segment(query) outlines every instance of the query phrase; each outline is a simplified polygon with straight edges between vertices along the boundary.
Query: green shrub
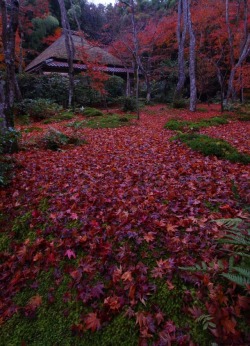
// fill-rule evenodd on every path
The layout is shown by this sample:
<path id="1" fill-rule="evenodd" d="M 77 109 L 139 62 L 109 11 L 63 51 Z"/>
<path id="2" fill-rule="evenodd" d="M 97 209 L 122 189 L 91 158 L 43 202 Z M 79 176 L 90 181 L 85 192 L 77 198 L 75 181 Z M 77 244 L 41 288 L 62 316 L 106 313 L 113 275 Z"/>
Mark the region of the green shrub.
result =
<path id="1" fill-rule="evenodd" d="M 224 140 L 214 138 L 204 135 L 196 134 L 181 134 L 175 137 L 175 139 L 179 139 L 182 142 L 186 144 L 192 149 L 201 153 L 207 156 L 213 155 L 219 158 L 223 158 L 228 160 L 232 162 L 240 162 L 244 164 L 250 163 L 250 156 L 246 154 L 239 153 L 237 150 Z"/>
<path id="2" fill-rule="evenodd" d="M 95 108 L 85 108 L 83 112 L 86 117 L 90 117 L 103 116 L 103 113 L 99 110 Z"/>
<path id="3" fill-rule="evenodd" d="M 2 186 L 6 186 L 10 181 L 12 173 L 14 166 L 13 160 L 10 158 L 1 156 L 0 159 L 0 187 Z"/>
<path id="4" fill-rule="evenodd" d="M 35 120 L 39 121 L 40 120 L 46 119 L 54 116 L 58 114 L 61 109 L 61 107 L 57 104 L 51 101 L 51 100 L 39 98 L 40 99 L 25 99 L 21 102 L 15 105 L 15 107 L 14 111 L 18 119 L 18 116 L 28 115 Z"/>
<path id="5" fill-rule="evenodd" d="M 0 131 L 0 154 L 11 153 L 17 151 L 17 142 L 21 135 L 19 131 L 18 131 L 13 128 L 9 128 L 9 129 L 2 133 Z"/>
<path id="6" fill-rule="evenodd" d="M 40 76 L 28 74 L 21 74 L 17 76 L 20 89 L 24 99 L 34 99 L 41 98 L 53 100 L 53 102 L 66 106 L 67 101 L 68 97 L 68 78 L 64 76 L 58 74 L 44 75 Z"/>
<path id="7" fill-rule="evenodd" d="M 130 112 L 136 111 L 136 100 L 134 98 L 128 97 L 123 97 L 125 98 L 121 98 L 120 100 L 122 104 L 122 107 L 123 111 L 127 112 L 128 111 L 132 111 Z"/>
<path id="8" fill-rule="evenodd" d="M 79 121 L 76 120 L 76 121 L 70 123 L 65 126 L 68 127 L 72 127 L 76 130 L 80 129 L 86 126 L 86 122 L 85 120 Z"/>
<path id="9" fill-rule="evenodd" d="M 18 140 L 20 136 L 20 132 L 12 128 L 11 128 L 4 132 L 5 133 L 0 133 L 0 186 L 4 186 L 8 184 L 9 183 L 14 166 L 13 159 L 7 156 L 1 155 L 3 154 L 16 152 L 18 148 Z"/>
<path id="10" fill-rule="evenodd" d="M 43 123 L 46 124 L 54 123 L 62 121 L 70 120 L 74 118 L 75 116 L 75 114 L 73 112 L 69 111 L 64 111 L 66 112 L 61 112 L 59 113 L 54 117 L 47 119 L 43 120 Z"/>
<path id="11" fill-rule="evenodd" d="M 83 144 L 85 140 L 80 139 L 77 137 L 65 135 L 65 134 L 53 128 L 50 128 L 47 132 L 42 139 L 43 146 L 47 149 L 51 150 L 56 151 L 65 145 L 69 144 L 78 145 Z"/>
<path id="12" fill-rule="evenodd" d="M 187 101 L 184 99 L 178 99 L 174 100 L 172 106 L 174 107 L 172 108 L 179 109 L 186 108 L 187 105 Z"/>
<path id="13" fill-rule="evenodd" d="M 242 121 L 250 121 L 250 112 L 249 114 L 245 113 L 241 113 L 243 114 L 239 114 L 237 117 L 237 120 Z"/>
<path id="14" fill-rule="evenodd" d="M 105 83 L 105 90 L 106 90 L 108 94 L 108 98 L 116 99 L 117 98 L 123 96 L 125 88 L 125 82 L 121 77 L 117 76 L 111 76 Z"/>

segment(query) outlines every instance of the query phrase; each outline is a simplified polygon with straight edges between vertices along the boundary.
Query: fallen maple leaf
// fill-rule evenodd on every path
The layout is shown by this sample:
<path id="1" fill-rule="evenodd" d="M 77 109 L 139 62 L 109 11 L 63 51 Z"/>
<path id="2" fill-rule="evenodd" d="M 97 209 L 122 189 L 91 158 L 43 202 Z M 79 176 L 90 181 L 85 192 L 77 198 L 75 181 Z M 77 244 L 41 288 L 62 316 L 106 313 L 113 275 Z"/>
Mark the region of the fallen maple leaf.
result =
<path id="1" fill-rule="evenodd" d="M 74 252 L 75 251 L 73 251 L 70 249 L 69 249 L 65 252 L 64 256 L 66 256 L 70 259 L 72 258 L 70 257 L 76 258 L 76 256 Z"/>
<path id="2" fill-rule="evenodd" d="M 85 318 L 85 323 L 86 329 L 91 329 L 92 333 L 93 332 L 99 329 L 101 325 L 100 323 L 100 319 L 97 317 L 97 313 L 89 313 Z"/>
<path id="3" fill-rule="evenodd" d="M 28 306 L 33 310 L 34 310 L 39 307 L 42 303 L 42 297 L 38 294 L 30 298 L 30 300 L 28 302 Z"/>
<path id="4" fill-rule="evenodd" d="M 108 307 L 112 310 L 119 310 L 120 306 L 121 306 L 120 302 L 119 297 L 115 296 L 111 297 L 107 297 L 104 301 L 104 304 L 110 306 Z"/>
<path id="5" fill-rule="evenodd" d="M 148 232 L 143 238 L 145 239 L 147 243 L 148 243 L 154 240 L 155 238 L 154 233 L 152 232 Z"/>
<path id="6" fill-rule="evenodd" d="M 132 281 L 133 279 L 131 273 L 131 271 L 127 271 L 121 276 L 123 277 L 121 277 L 123 281 Z"/>

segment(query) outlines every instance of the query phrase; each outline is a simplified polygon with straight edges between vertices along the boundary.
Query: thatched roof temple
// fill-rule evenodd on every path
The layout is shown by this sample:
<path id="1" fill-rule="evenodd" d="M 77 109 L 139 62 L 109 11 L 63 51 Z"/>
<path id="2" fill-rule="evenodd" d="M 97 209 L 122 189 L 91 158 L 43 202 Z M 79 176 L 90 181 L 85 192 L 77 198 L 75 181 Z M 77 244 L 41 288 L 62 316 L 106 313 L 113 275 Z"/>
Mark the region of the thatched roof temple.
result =
<path id="1" fill-rule="evenodd" d="M 95 64 L 96 62 L 96 69 L 110 74 L 119 75 L 124 77 L 128 74 L 126 73 L 133 74 L 133 68 L 126 68 L 119 59 L 100 47 L 92 46 L 83 38 L 77 34 L 73 33 L 72 37 L 75 48 L 74 71 L 79 72 L 87 70 L 88 62 Z M 54 43 L 47 48 L 39 55 L 26 67 L 25 71 L 29 73 L 67 73 L 68 69 L 67 54 L 64 34 L 54 42 Z M 88 61 L 82 61 L 86 58 Z"/>

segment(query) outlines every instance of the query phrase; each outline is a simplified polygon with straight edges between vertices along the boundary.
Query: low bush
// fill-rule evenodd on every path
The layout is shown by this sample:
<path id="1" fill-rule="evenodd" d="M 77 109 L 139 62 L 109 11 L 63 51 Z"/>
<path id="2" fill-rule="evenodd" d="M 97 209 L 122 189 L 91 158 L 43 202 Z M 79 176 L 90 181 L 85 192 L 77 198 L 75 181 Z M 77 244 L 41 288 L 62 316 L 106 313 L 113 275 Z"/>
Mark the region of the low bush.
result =
<path id="1" fill-rule="evenodd" d="M 12 174 L 14 168 L 14 164 L 13 160 L 9 157 L 0 156 L 0 187 L 2 186 L 6 186 L 10 182 Z"/>
<path id="2" fill-rule="evenodd" d="M 62 147 L 69 144 L 78 145 L 83 144 L 85 141 L 77 137 L 73 136 L 69 136 L 53 128 L 50 128 L 45 134 L 43 138 L 42 139 L 42 143 L 45 148 L 51 150 L 56 151 Z"/>
<path id="3" fill-rule="evenodd" d="M 18 146 L 17 144 L 19 139 L 21 135 L 19 131 L 18 131 L 13 128 L 9 128 L 9 129 L 2 133 L 0 131 L 0 154 L 12 153 L 16 151 L 17 151 Z"/>
<path id="4" fill-rule="evenodd" d="M 122 105 L 122 110 L 126 112 L 129 111 L 131 112 L 136 111 L 136 100 L 134 98 L 128 97 L 127 97 L 120 98 L 120 101 Z"/>
<path id="5" fill-rule="evenodd" d="M 13 153 L 13 152 L 17 151 L 18 147 L 18 140 L 20 136 L 20 132 L 15 130 L 16 129 L 9 129 L 9 130 L 5 132 L 0 134 L 0 186 L 4 186 L 8 184 L 11 178 L 14 166 L 13 159 L 10 157 L 2 155 L 3 154 Z"/>
<path id="6" fill-rule="evenodd" d="M 44 120 L 43 123 L 46 124 L 59 122 L 73 119 L 75 116 L 75 114 L 73 112 L 69 111 L 64 111 L 66 112 L 61 112 L 59 113 L 54 117 L 47 119 Z"/>
<path id="7" fill-rule="evenodd" d="M 48 99 L 44 99 L 40 98 L 41 99 L 25 99 L 21 102 L 15 105 L 14 110 L 14 112 L 17 118 L 24 115 L 29 115 L 33 120 L 38 121 L 52 117 L 58 114 L 62 109 L 59 105 Z"/>
<path id="8" fill-rule="evenodd" d="M 86 108 L 83 110 L 83 114 L 87 117 L 90 117 L 103 116 L 103 113 L 99 110 L 95 108 Z"/>
<path id="9" fill-rule="evenodd" d="M 181 134 L 175 137 L 175 138 L 188 145 L 191 149 L 199 152 L 207 156 L 213 155 L 219 158 L 226 159 L 232 162 L 239 162 L 245 164 L 250 164 L 250 156 L 246 154 L 239 153 L 236 148 L 232 147 L 229 143 L 223 140 L 210 137 L 205 135 L 195 134 Z"/>
<path id="10" fill-rule="evenodd" d="M 172 107 L 176 109 L 179 109 L 186 108 L 187 104 L 187 101 L 184 99 L 177 99 L 173 101 Z"/>
<path id="11" fill-rule="evenodd" d="M 250 113 L 242 113 L 238 115 L 237 116 L 237 120 L 242 121 L 250 121 Z"/>
<path id="12" fill-rule="evenodd" d="M 77 120 L 75 121 L 70 123 L 65 126 L 67 127 L 71 127 L 75 129 L 76 130 L 80 129 L 85 127 L 86 123 L 86 120 L 79 121 Z"/>

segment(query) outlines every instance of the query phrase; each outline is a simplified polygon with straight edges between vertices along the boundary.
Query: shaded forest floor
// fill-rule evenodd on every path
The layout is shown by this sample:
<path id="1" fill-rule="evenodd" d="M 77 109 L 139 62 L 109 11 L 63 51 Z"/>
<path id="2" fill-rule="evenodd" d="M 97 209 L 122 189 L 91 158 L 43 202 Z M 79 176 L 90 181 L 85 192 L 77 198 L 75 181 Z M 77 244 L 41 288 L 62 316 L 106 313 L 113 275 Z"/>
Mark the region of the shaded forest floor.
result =
<path id="1" fill-rule="evenodd" d="M 16 169 L 11 186 L 0 190 L 1 224 L 0 312 L 1 318 L 0 345 L 149 345 L 209 345 L 212 340 L 222 344 L 247 345 L 249 341 L 246 316 L 247 302 L 245 291 L 220 276 L 221 271 L 228 269 L 228 256 L 217 241 L 223 235 L 223 228 L 213 220 L 229 218 L 241 218 L 245 220 L 249 215 L 249 166 L 199 154 L 178 141 L 171 139 L 176 133 L 163 127 L 173 116 L 187 121 L 218 116 L 219 112 L 216 106 L 193 114 L 185 110 L 172 110 L 163 105 L 145 107 L 141 112 L 141 121 L 134 120 L 130 126 L 108 129 L 75 128 L 67 126 L 71 121 L 45 125 L 40 123 L 20 127 L 22 131 L 21 151 L 15 155 Z M 199 130 L 213 137 L 225 139 L 243 153 L 250 153 L 249 137 L 250 123 L 233 120 L 227 124 Z M 44 132 L 51 126 L 67 134 L 74 134 L 84 139 L 85 143 L 79 146 L 67 145 L 59 151 L 43 150 L 38 143 Z M 192 274 L 178 268 L 199 264 L 203 261 L 208 266 L 213 262 L 214 268 Z M 221 259 L 223 270 L 218 264 Z"/>

